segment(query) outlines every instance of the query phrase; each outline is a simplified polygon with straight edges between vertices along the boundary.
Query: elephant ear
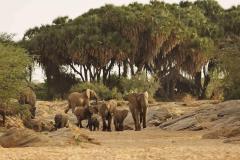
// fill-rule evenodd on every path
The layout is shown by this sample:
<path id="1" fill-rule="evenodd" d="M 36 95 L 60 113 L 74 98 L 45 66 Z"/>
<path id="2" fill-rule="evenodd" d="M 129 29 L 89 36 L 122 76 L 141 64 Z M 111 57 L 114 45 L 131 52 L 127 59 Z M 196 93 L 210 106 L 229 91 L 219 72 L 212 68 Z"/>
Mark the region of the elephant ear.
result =
<path id="1" fill-rule="evenodd" d="M 143 93 L 145 98 L 148 99 L 149 97 L 149 95 L 147 91 L 146 91 Z"/>
<path id="2" fill-rule="evenodd" d="M 91 97 L 91 90 L 90 89 L 86 89 L 86 92 L 85 90 L 87 98 L 90 99 Z"/>

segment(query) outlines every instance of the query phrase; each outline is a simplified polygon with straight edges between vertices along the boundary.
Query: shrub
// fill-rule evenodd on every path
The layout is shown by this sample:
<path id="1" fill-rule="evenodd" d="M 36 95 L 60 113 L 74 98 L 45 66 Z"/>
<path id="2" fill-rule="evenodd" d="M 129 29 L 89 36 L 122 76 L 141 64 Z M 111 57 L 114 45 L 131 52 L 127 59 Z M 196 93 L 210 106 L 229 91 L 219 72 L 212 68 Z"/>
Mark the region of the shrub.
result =
<path id="1" fill-rule="evenodd" d="M 22 88 L 26 87 L 27 67 L 30 65 L 30 59 L 25 50 L 13 44 L 3 43 L 0 42 L 0 107 L 8 105 L 8 104 L 11 99 L 12 98 L 17 99 L 19 94 L 19 92 Z"/>
<path id="2" fill-rule="evenodd" d="M 135 92 L 141 92 L 148 91 L 149 95 L 153 98 L 160 85 L 160 82 L 154 77 L 146 77 L 146 75 L 142 73 L 136 75 L 130 79 L 126 78 L 121 78 L 120 80 L 120 84 L 119 89 L 124 95 Z"/>
<path id="3" fill-rule="evenodd" d="M 37 99 L 44 100 L 48 100 L 48 93 L 47 84 L 45 83 L 40 83 L 38 84 L 31 84 L 31 86 L 33 89 L 36 95 Z"/>
<path id="4" fill-rule="evenodd" d="M 223 86 L 223 79 L 221 78 L 219 78 L 219 73 L 215 72 L 213 72 L 211 76 L 211 80 L 207 88 L 206 93 L 207 98 L 218 100 L 222 100 L 224 99 Z"/>

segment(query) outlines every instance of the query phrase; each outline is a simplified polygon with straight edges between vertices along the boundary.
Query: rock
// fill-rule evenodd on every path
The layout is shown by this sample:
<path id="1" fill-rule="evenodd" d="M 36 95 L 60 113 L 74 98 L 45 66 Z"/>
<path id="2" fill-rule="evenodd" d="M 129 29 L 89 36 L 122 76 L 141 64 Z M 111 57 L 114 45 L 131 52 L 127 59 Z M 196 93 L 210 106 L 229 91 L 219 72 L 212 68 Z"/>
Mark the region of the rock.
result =
<path id="1" fill-rule="evenodd" d="M 202 138 L 205 139 L 212 139 L 227 138 L 235 137 L 240 136 L 240 128 L 235 126 L 234 127 L 230 128 L 232 127 L 224 127 L 214 131 L 210 131 L 209 133 L 203 135 Z"/>
<path id="2" fill-rule="evenodd" d="M 28 129 L 23 129 L 14 128 L 10 129 L 4 134 L 0 137 L 0 144 L 1 146 L 6 148 L 17 147 L 30 147 L 51 146 L 59 146 L 74 145 L 78 145 L 83 142 L 84 143 L 99 144 L 99 143 L 95 141 L 95 140 L 80 132 L 81 131 L 77 128 L 66 128 L 60 129 L 54 132 L 36 132 L 32 130 Z"/>
<path id="3" fill-rule="evenodd" d="M 162 122 L 163 124 L 163 122 L 156 119 L 152 120 L 151 120 L 148 122 L 149 126 L 159 126 Z"/>
<path id="4" fill-rule="evenodd" d="M 159 127 L 166 130 L 176 130 L 174 131 L 183 130 L 198 130 L 207 129 L 211 132 L 203 136 L 203 138 L 214 138 L 225 137 L 227 138 L 237 136 L 239 135 L 240 129 L 238 129 L 240 125 L 240 100 L 235 100 L 233 101 L 227 101 L 222 103 L 216 104 L 209 104 L 209 106 L 192 111 L 176 118 L 174 118 L 162 123 Z"/>
<path id="5" fill-rule="evenodd" d="M 0 144 L 1 146 L 6 148 L 13 147 L 25 147 L 32 146 L 36 143 L 40 143 L 42 140 L 37 134 L 30 130 L 23 129 L 19 129 L 13 128 L 9 130 L 6 133 L 0 137 Z"/>

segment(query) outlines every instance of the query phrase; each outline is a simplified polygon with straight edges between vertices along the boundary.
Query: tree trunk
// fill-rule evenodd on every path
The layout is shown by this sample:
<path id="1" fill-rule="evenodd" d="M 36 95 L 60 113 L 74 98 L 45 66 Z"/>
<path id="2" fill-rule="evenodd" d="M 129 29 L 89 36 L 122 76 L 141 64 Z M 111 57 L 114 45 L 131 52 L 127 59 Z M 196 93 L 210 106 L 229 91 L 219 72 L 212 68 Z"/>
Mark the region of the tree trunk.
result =
<path id="1" fill-rule="evenodd" d="M 132 78 L 135 74 L 134 69 L 134 65 L 133 64 L 129 64 L 130 66 L 131 74 Z"/>
<path id="2" fill-rule="evenodd" d="M 127 61 L 124 61 L 123 64 L 123 72 L 122 76 L 125 77 L 127 77 L 128 72 L 128 68 Z"/>
<path id="3" fill-rule="evenodd" d="M 200 97 L 202 89 L 201 78 L 201 71 L 199 72 L 197 72 L 195 76 L 195 91 L 197 96 Z"/>
<path id="4" fill-rule="evenodd" d="M 109 72 L 106 71 L 106 67 L 104 67 L 103 70 L 103 77 L 102 75 L 103 84 L 106 84 L 107 73 Z"/>
<path id="5" fill-rule="evenodd" d="M 51 87 L 52 86 L 51 83 L 51 75 L 49 73 L 48 69 L 46 69 L 45 72 L 47 80 L 46 79 L 47 83 L 47 99 L 52 100 L 53 99 L 53 95 Z"/>
<path id="6" fill-rule="evenodd" d="M 202 99 L 206 99 L 206 92 L 208 85 L 210 82 L 210 77 L 208 73 L 206 73 L 206 69 L 207 70 L 205 65 L 203 72 L 204 70 L 203 74 L 204 72 L 204 84 L 203 85 L 201 94 L 199 98 Z"/>
<path id="7" fill-rule="evenodd" d="M 106 84 L 107 77 L 109 72 L 112 68 L 114 65 L 115 61 L 113 60 L 112 59 L 108 67 L 105 66 L 103 69 L 103 84 Z"/>
<path id="8" fill-rule="evenodd" d="M 122 64 L 118 63 L 118 75 L 119 79 L 121 76 L 121 65 Z"/>
<path id="9" fill-rule="evenodd" d="M 87 71 L 88 71 L 85 65 L 83 65 L 84 73 L 85 77 L 85 81 L 88 82 L 88 75 Z"/>
<path id="10" fill-rule="evenodd" d="M 29 66 L 29 82 L 33 81 L 32 80 L 32 74 L 33 68 L 32 70 L 32 66 L 33 65 Z"/>
<path id="11" fill-rule="evenodd" d="M 100 82 L 101 78 L 101 69 L 98 69 L 97 72 L 97 82 Z"/>
<path id="12" fill-rule="evenodd" d="M 84 78 L 82 74 L 82 66 L 80 66 L 80 72 L 78 71 L 77 70 L 72 64 L 68 65 L 72 68 L 70 69 L 73 69 L 74 72 L 80 75 L 81 80 L 84 82 L 85 81 Z"/>

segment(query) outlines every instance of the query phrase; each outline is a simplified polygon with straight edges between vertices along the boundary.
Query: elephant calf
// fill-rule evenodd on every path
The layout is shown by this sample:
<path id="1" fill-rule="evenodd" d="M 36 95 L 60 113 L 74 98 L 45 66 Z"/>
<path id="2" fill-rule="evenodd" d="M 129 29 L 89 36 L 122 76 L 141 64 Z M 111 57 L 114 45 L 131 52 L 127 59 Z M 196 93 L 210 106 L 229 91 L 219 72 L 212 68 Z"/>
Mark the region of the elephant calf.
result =
<path id="1" fill-rule="evenodd" d="M 2 109 L 0 109 L 0 114 L 2 117 L 2 121 L 3 127 L 5 125 L 5 121 L 6 117 L 5 111 Z"/>
<path id="2" fill-rule="evenodd" d="M 91 131 L 95 131 L 96 129 L 99 130 L 99 115 L 97 114 L 93 114 L 89 120 L 88 122 L 88 126 L 90 130 Z"/>
<path id="3" fill-rule="evenodd" d="M 78 107 L 75 111 L 74 113 L 76 117 L 78 122 L 77 121 L 77 126 L 81 128 L 83 128 L 82 124 L 82 120 L 88 120 L 90 119 L 92 114 L 89 108 L 90 107 Z"/>
<path id="4" fill-rule="evenodd" d="M 63 114 L 56 114 L 54 119 L 55 121 L 55 129 L 64 128 L 64 127 L 68 128 L 69 126 L 69 120 L 67 115 Z"/>
<path id="5" fill-rule="evenodd" d="M 118 131 L 123 131 L 124 129 L 124 120 L 127 116 L 128 114 L 128 110 L 116 110 L 114 113 L 114 122 L 115 130 Z"/>
<path id="6" fill-rule="evenodd" d="M 103 104 L 99 106 L 98 112 L 99 110 L 99 115 L 101 116 L 103 125 L 103 131 L 111 131 L 111 128 L 112 118 L 117 106 L 117 102 L 114 100 L 108 100 L 110 101 L 103 102 Z M 107 120 L 107 124 L 106 122 Z"/>

